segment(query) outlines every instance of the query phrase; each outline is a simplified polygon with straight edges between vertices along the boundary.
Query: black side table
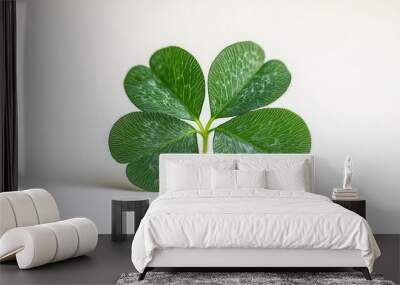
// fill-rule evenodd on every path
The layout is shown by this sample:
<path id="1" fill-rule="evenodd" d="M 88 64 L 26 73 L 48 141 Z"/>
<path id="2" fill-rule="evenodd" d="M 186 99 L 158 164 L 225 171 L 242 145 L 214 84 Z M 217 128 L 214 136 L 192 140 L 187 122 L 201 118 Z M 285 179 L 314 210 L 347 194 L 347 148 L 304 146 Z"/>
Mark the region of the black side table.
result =
<path id="1" fill-rule="evenodd" d="M 366 200 L 331 200 L 335 203 L 340 205 L 345 208 L 354 212 L 361 216 L 361 217 L 366 218 Z"/>
<path id="2" fill-rule="evenodd" d="M 119 198 L 112 198 L 112 241 L 122 241 L 127 238 L 126 231 L 126 212 L 133 211 L 135 216 L 135 220 L 134 224 L 136 233 L 138 227 L 148 208 L 150 203 L 150 199 L 137 199 L 126 197 L 121 197 Z"/>

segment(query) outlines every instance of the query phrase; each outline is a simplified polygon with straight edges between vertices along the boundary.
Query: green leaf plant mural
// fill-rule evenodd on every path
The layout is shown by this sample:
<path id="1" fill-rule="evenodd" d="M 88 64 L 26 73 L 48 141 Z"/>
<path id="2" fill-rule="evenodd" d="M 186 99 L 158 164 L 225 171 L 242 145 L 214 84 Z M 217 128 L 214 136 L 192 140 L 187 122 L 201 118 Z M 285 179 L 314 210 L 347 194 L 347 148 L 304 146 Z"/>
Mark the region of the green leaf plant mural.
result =
<path id="1" fill-rule="evenodd" d="M 109 137 L 109 148 L 114 159 L 120 163 L 127 164 L 126 174 L 131 183 L 147 191 L 158 192 L 158 158 L 160 153 L 198 153 L 197 135 L 202 136 L 202 153 L 208 152 L 209 134 L 214 131 L 213 150 L 217 153 L 308 153 L 311 147 L 311 138 L 309 130 L 303 119 L 293 112 L 282 108 L 271 108 L 257 109 L 268 105 L 284 94 L 290 84 L 291 75 L 284 63 L 278 60 L 265 61 L 265 54 L 260 46 L 252 42 L 238 42 L 227 47 L 220 52 L 211 65 L 208 76 L 208 93 L 210 105 L 211 117 L 204 126 L 199 119 L 201 113 L 206 91 L 205 79 L 199 63 L 191 54 L 181 48 L 173 46 L 160 49 L 151 56 L 149 66 L 138 65 L 130 69 L 124 81 L 125 92 L 134 105 L 142 111 L 130 113 L 122 117 L 113 125 Z M 234 117 L 218 126 L 212 127 L 216 119 Z M 184 120 L 194 122 L 190 124 Z"/>

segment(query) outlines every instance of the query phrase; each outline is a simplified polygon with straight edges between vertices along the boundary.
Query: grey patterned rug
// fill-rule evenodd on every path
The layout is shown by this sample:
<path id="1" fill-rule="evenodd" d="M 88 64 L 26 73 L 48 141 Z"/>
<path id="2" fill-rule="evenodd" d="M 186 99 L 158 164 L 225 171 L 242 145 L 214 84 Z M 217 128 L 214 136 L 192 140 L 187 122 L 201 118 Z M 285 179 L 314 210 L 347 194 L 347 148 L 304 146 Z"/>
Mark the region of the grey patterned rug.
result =
<path id="1" fill-rule="evenodd" d="M 386 280 L 380 275 L 372 275 L 373 281 L 366 280 L 360 272 L 320 272 L 316 273 L 306 272 L 241 272 L 148 272 L 144 280 L 138 282 L 138 273 L 133 273 L 123 274 L 115 285 L 140 285 L 153 284 L 162 285 L 166 284 L 177 285 L 192 284 L 233 285 L 238 284 L 242 285 L 251 284 L 284 285 L 311 284 L 348 285 L 352 284 L 395 285 L 392 281 Z"/>

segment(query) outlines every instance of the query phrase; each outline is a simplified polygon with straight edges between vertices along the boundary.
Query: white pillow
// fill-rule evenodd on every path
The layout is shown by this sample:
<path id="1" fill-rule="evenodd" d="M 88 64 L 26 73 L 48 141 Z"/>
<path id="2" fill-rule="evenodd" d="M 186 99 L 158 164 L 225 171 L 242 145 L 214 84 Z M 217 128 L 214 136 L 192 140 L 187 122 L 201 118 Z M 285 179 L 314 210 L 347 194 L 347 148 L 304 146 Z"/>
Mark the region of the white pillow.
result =
<path id="1" fill-rule="evenodd" d="M 253 170 L 249 171 L 243 170 L 218 169 L 212 168 L 211 173 L 212 189 L 216 191 L 227 190 L 232 191 L 237 190 L 243 188 L 267 188 L 267 181 L 266 170 Z"/>
<path id="2" fill-rule="evenodd" d="M 236 169 L 236 160 L 228 159 L 220 158 L 222 159 L 213 160 L 211 156 L 209 157 L 203 157 L 199 154 L 199 158 L 194 159 L 192 158 L 188 158 L 174 159 L 173 161 L 169 161 L 167 162 L 167 166 L 169 166 L 169 164 L 174 164 L 181 165 L 185 167 L 190 167 L 194 166 L 201 167 L 212 167 L 218 169 Z"/>
<path id="3" fill-rule="evenodd" d="M 195 166 L 193 165 L 189 167 L 180 164 L 170 163 L 169 162 L 168 167 L 167 187 L 168 191 L 181 191 L 197 189 L 211 189 L 211 168 L 206 166 Z"/>
<path id="4" fill-rule="evenodd" d="M 212 189 L 217 191 L 220 190 L 230 190 L 228 191 L 236 190 L 236 170 L 226 169 L 220 169 L 212 168 L 211 173 Z"/>
<path id="5" fill-rule="evenodd" d="M 243 188 L 267 188 L 267 172 L 264 168 L 263 170 L 236 170 L 236 175 L 237 187 L 238 189 Z"/>
<path id="6" fill-rule="evenodd" d="M 297 165 L 297 167 L 282 169 L 272 169 L 267 171 L 268 189 L 279 190 L 303 191 L 307 191 L 307 185 L 305 176 L 304 163 Z"/>
<path id="7" fill-rule="evenodd" d="M 309 164 L 308 160 L 270 160 L 266 161 L 260 160 L 242 160 L 238 162 L 238 168 L 241 170 L 267 170 L 267 189 L 279 190 L 302 191 L 310 191 L 310 183 L 309 179 L 310 175 Z"/>

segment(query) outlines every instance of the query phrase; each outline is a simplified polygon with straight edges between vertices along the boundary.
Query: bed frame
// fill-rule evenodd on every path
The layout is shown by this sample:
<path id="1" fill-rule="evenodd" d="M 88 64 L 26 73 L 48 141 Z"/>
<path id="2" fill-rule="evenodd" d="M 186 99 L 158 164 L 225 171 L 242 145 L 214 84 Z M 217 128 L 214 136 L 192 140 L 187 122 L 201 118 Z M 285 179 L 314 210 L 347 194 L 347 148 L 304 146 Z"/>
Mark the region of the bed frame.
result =
<path id="1" fill-rule="evenodd" d="M 224 268 L 230 271 L 265 271 L 265 269 L 280 269 L 284 268 L 286 271 L 295 270 L 301 268 L 307 268 L 311 270 L 318 268 L 334 269 L 335 268 L 352 268 L 362 272 L 367 281 L 372 279 L 359 250 L 340 250 L 318 249 L 260 249 L 236 248 L 218 249 L 170 248 L 155 251 L 153 259 L 139 276 L 139 280 L 143 279 L 148 271 L 158 268 L 190 269 L 199 268 L 210 270 Z M 161 154 L 159 162 L 159 174 L 160 194 L 165 193 L 166 189 L 167 173 L 166 162 L 171 161 L 184 160 L 199 161 L 199 163 L 210 162 L 221 160 L 234 160 L 242 158 L 257 158 L 268 160 L 303 160 L 308 159 L 309 165 L 309 173 L 310 191 L 313 192 L 315 187 L 314 160 L 312 154 L 201 154 Z"/>

